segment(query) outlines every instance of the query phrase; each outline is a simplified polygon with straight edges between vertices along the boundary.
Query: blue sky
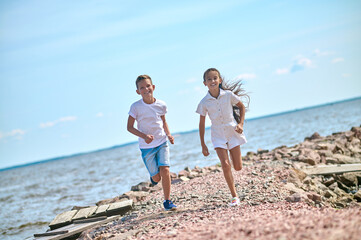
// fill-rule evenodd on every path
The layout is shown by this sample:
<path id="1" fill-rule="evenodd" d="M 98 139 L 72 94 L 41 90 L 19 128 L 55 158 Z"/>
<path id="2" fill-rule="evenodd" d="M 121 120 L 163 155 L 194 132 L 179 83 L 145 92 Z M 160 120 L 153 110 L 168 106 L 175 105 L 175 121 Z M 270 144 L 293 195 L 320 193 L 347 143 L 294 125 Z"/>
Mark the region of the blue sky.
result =
<path id="1" fill-rule="evenodd" d="M 251 118 L 361 96 L 361 1 L 159 1 L 0 1 L 0 168 L 61 156 L 100 149 L 138 140 L 125 130 L 130 105 L 139 98 L 135 91 L 135 78 L 141 74 L 149 74 L 156 86 L 155 97 L 164 100 L 168 106 L 167 120 L 172 133 L 197 129 L 199 116 L 195 112 L 196 106 L 207 90 L 202 83 L 203 72 L 210 67 L 217 67 L 225 79 L 232 80 L 242 78 L 251 98 L 251 104 L 245 118 Z"/>

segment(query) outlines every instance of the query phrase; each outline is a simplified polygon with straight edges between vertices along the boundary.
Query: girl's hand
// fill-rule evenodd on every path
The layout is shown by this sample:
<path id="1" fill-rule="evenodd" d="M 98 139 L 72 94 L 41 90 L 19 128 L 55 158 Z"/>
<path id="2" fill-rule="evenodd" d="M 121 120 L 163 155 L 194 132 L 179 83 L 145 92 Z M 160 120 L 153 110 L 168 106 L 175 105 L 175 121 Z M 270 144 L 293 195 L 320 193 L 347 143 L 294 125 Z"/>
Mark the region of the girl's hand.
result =
<path id="1" fill-rule="evenodd" d="M 171 135 L 169 135 L 167 136 L 171 144 L 174 144 L 174 137 Z"/>
<path id="2" fill-rule="evenodd" d="M 243 125 L 239 124 L 235 127 L 235 131 L 239 133 L 240 134 L 244 133 L 243 132 Z"/>
<path id="3" fill-rule="evenodd" d="M 153 141 L 154 137 L 153 135 L 146 135 L 146 137 L 144 139 L 147 144 L 151 143 Z"/>
<path id="4" fill-rule="evenodd" d="M 208 156 L 209 154 L 209 153 L 208 149 L 206 145 L 205 145 L 203 146 L 202 147 L 202 152 L 204 156 Z"/>

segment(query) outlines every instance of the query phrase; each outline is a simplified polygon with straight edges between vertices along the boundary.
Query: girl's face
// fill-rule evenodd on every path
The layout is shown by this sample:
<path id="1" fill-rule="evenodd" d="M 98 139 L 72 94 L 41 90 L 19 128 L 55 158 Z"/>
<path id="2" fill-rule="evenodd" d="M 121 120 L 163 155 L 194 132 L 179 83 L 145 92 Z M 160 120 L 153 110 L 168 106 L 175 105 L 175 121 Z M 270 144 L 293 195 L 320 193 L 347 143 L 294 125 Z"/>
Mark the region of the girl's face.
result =
<path id="1" fill-rule="evenodd" d="M 218 72 L 214 71 L 211 71 L 206 74 L 206 77 L 204 81 L 204 85 L 208 87 L 209 90 L 217 90 L 219 88 L 219 84 L 223 81 L 222 80 L 219 75 Z"/>

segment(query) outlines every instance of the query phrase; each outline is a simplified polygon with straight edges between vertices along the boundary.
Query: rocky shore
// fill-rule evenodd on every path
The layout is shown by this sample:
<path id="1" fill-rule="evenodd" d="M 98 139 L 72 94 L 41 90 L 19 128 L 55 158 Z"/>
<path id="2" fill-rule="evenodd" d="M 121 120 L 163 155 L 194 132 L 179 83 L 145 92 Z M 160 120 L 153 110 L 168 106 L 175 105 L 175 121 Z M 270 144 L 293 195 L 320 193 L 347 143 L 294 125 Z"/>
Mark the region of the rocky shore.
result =
<path id="1" fill-rule="evenodd" d="M 194 169 L 186 168 L 177 174 L 172 173 L 172 199 L 178 207 L 178 211 L 166 212 L 162 209 L 162 193 L 161 186 L 153 186 L 147 181 L 132 187 L 130 191 L 114 198 L 100 201 L 96 205 L 132 199 L 135 203 L 133 209 L 120 219 L 83 232 L 79 239 L 222 239 L 358 239 L 361 235 L 361 171 L 309 175 L 306 170 L 314 166 L 354 164 L 361 164 L 361 127 L 354 127 L 349 131 L 338 133 L 323 137 L 316 133 L 306 138 L 304 142 L 291 147 L 281 146 L 270 151 L 260 149 L 256 152 L 249 152 L 243 158 L 243 170 L 234 173 L 236 188 L 242 204 L 238 207 L 227 207 L 231 197 L 222 172 L 220 165 Z"/>

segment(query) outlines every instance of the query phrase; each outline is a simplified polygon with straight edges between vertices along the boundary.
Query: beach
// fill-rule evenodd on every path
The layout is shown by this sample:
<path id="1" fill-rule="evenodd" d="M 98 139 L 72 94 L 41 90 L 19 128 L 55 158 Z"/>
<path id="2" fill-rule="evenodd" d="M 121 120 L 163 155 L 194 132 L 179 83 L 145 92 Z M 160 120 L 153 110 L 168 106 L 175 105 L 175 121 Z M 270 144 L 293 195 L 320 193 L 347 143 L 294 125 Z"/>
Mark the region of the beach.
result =
<path id="1" fill-rule="evenodd" d="M 7 169 L 0 171 L 0 202 L 7 207 L 0 211 L 0 238 L 5 240 L 22 239 L 33 239 L 33 233 L 43 233 L 49 228 L 49 224 L 57 215 L 70 210 L 75 206 L 92 206 L 104 199 L 111 199 L 121 196 L 127 192 L 142 199 L 151 191 L 161 191 L 157 188 L 143 187 L 143 191 L 130 191 L 132 187 L 141 182 L 149 181 L 149 176 L 139 154 L 139 149 L 136 142 L 97 151 L 52 159 L 24 166 Z M 241 147 L 244 163 L 243 171 L 235 172 L 236 177 L 243 179 L 247 170 L 258 162 L 275 164 L 279 161 L 265 159 L 275 158 L 280 159 L 282 169 L 286 167 L 293 168 L 292 164 L 304 164 L 301 162 L 292 160 L 296 152 L 284 153 L 290 148 L 303 142 L 305 137 L 310 136 L 317 131 L 322 137 L 337 132 L 349 131 L 354 126 L 359 126 L 361 122 L 360 99 L 336 103 L 259 118 L 245 120 L 245 131 L 248 142 Z M 171 172 L 178 178 L 191 172 L 188 178 L 195 182 L 194 176 L 198 176 L 197 171 L 211 172 L 206 169 L 210 166 L 215 167 L 219 162 L 210 140 L 210 129 L 206 129 L 205 137 L 210 151 L 210 156 L 204 157 L 201 152 L 198 131 L 193 131 L 175 134 L 175 145 L 170 145 L 171 161 Z M 325 150 L 320 149 L 323 153 L 323 163 L 327 160 L 328 164 L 335 164 L 337 159 Z M 227 205 L 230 199 L 228 188 L 224 188 L 221 203 Z M 158 211 L 162 210 L 160 202 L 156 204 L 148 203 Z M 238 182 L 237 190 L 242 192 L 242 187 L 248 186 Z M 175 199 L 178 205 L 182 207 L 180 200 L 187 202 L 189 200 Z M 181 182 L 172 185 L 173 190 L 177 189 Z M 136 210 L 139 203 L 135 202 L 134 209 Z M 224 180 L 220 177 L 220 183 L 224 184 Z M 245 194 L 249 197 L 256 197 L 251 194 Z M 214 171 L 222 171 L 217 167 Z M 286 145 L 288 148 L 279 148 Z M 307 154 L 313 156 L 308 150 Z M 259 148 L 263 150 L 258 153 Z"/>
<path id="2" fill-rule="evenodd" d="M 350 130 L 323 137 L 317 133 L 305 138 L 305 141 L 290 147 L 280 146 L 270 151 L 260 149 L 256 152 L 249 152 L 243 159 L 243 169 L 238 172 L 233 172 L 238 194 L 241 200 L 241 206 L 229 208 L 228 203 L 231 197 L 220 166 L 186 168 L 177 174 L 173 174 L 172 198 L 178 206 L 178 210 L 165 212 L 162 208 L 162 191 L 160 186 L 152 186 L 146 182 L 133 186 L 132 190 L 114 198 L 99 201 L 96 205 L 131 199 L 135 202 L 133 209 L 119 219 L 108 224 L 87 230 L 80 235 L 79 239 L 269 239 L 358 239 L 361 234 L 361 192 L 359 188 L 361 180 L 361 171 L 342 172 L 325 174 L 308 174 L 323 166 L 356 166 L 361 163 L 361 127 L 354 127 Z"/>

